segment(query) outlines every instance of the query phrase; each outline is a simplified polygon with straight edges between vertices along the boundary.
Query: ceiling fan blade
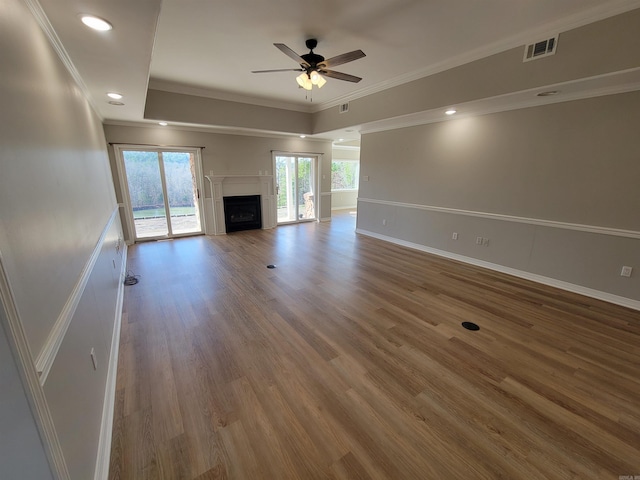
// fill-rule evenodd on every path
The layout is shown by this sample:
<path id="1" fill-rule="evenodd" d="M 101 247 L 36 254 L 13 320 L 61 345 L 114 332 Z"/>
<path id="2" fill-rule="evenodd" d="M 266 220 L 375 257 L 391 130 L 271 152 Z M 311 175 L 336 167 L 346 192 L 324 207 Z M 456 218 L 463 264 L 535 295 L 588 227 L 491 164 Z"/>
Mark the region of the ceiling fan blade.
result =
<path id="1" fill-rule="evenodd" d="M 319 73 L 327 77 L 357 83 L 362 80 L 362 78 L 340 72 L 329 70 L 320 70 Z"/>
<path id="2" fill-rule="evenodd" d="M 286 45 L 281 43 L 274 43 L 274 45 L 286 55 L 288 56 L 294 60 L 298 63 L 302 65 L 308 65 L 308 63 L 300 56 Z"/>
<path id="3" fill-rule="evenodd" d="M 255 71 L 251 71 L 251 73 L 263 73 L 282 72 L 289 72 L 293 71 L 297 72 L 304 71 L 303 69 L 299 68 L 297 69 L 277 69 L 265 70 Z"/>
<path id="4" fill-rule="evenodd" d="M 332 67 L 353 61 L 366 56 L 362 50 L 356 50 L 351 52 L 345 53 L 325 60 L 320 63 L 326 67 Z"/>

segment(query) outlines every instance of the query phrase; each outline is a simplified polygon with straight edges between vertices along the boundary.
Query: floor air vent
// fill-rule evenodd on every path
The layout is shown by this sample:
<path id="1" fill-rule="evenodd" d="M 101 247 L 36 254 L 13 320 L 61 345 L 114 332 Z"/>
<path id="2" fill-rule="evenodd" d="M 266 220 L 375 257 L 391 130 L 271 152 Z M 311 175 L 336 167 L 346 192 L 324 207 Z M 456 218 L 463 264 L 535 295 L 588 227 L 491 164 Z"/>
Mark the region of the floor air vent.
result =
<path id="1" fill-rule="evenodd" d="M 525 48 L 523 61 L 525 62 L 555 54 L 557 46 L 558 40 L 557 34 L 556 36 L 540 41 L 526 45 Z"/>

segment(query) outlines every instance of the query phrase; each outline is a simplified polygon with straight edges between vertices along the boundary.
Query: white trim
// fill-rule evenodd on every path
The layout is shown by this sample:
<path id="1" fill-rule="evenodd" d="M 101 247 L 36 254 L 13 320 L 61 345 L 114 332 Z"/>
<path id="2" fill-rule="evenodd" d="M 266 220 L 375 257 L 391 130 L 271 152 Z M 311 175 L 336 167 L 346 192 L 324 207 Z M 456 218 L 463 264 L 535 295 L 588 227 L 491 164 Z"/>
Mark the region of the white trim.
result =
<path id="1" fill-rule="evenodd" d="M 319 219 L 319 222 L 328 222 L 332 220 L 332 217 L 324 217 Z"/>
<path id="2" fill-rule="evenodd" d="M 355 206 L 346 206 L 332 207 L 331 209 L 333 213 L 333 211 L 344 210 L 355 210 L 357 209 L 357 205 L 353 205 Z"/>
<path id="3" fill-rule="evenodd" d="M 272 211 L 275 221 L 274 227 L 290 224 L 301 223 L 312 221 L 323 221 L 320 217 L 321 213 L 321 201 L 314 202 L 314 209 L 315 217 L 312 219 L 308 219 L 279 222 L 277 215 L 277 199 L 278 193 L 277 183 L 278 179 L 277 168 L 277 157 L 294 157 L 296 160 L 296 174 L 297 176 L 298 162 L 299 158 L 312 158 L 316 160 L 313 164 L 313 176 L 315 181 L 313 183 L 314 192 L 320 192 L 317 196 L 319 200 L 327 192 L 321 192 L 321 181 L 322 164 L 324 157 L 324 153 L 302 152 L 288 152 L 276 150 L 272 150 L 273 187 L 274 197 Z"/>
<path id="4" fill-rule="evenodd" d="M 210 187 L 211 201 L 211 206 L 212 228 L 213 229 L 205 233 L 208 235 L 215 235 L 217 231 L 216 216 L 215 208 L 214 187 L 212 177 L 209 175 L 205 175 L 205 177 L 208 181 Z M 206 193 L 205 196 L 206 198 Z M 204 206 L 204 201 L 203 204 Z"/>
<path id="5" fill-rule="evenodd" d="M 556 221 L 530 218 L 484 212 L 472 211 L 441 207 L 380 200 L 370 199 L 359 197 L 358 202 L 369 203 L 409 208 L 453 214 L 485 218 L 489 219 L 534 225 L 571 230 L 636 239 L 640 239 L 640 231 L 625 230 L 599 226 L 587 225 Z"/>
<path id="6" fill-rule="evenodd" d="M 56 32 L 39 2 L 36 0 L 23 0 L 29 10 L 44 33 L 52 47 L 55 51 L 69 73 L 82 92 L 98 118 L 102 121 L 103 119 L 94 101 L 89 89 L 75 66 Z"/>
<path id="7" fill-rule="evenodd" d="M 35 422 L 38 428 L 51 470 L 57 480 L 70 480 L 70 476 L 47 401 L 36 371 L 33 365 L 33 359 L 10 283 L 5 271 L 2 259 L 2 254 L 0 251 L 0 308 L 4 308 L 6 320 L 5 329 L 8 341 L 13 349 L 17 367 L 22 378 L 24 389 L 32 410 Z"/>
<path id="8" fill-rule="evenodd" d="M 120 277 L 115 315 L 115 321 L 113 331 L 104 400 L 98 449 L 94 476 L 94 480 L 107 480 L 109 471 L 114 412 L 115 406 L 116 385 L 120 338 L 124 292 L 124 278 L 126 270 L 127 256 L 127 249 L 125 245 L 122 251 L 122 258 L 120 272 Z"/>
<path id="9" fill-rule="evenodd" d="M 357 151 L 358 151 L 362 148 L 359 146 L 347 145 L 343 145 L 335 143 L 333 143 L 331 147 L 335 150 Z"/>
<path id="10" fill-rule="evenodd" d="M 640 66 L 629 69 L 597 75 L 585 78 L 552 84 L 542 85 L 527 89 L 469 101 L 455 105 L 459 112 L 453 117 L 444 116 L 442 105 L 431 109 L 369 122 L 362 125 L 359 131 L 361 135 L 440 122 L 457 120 L 465 118 L 498 113 L 573 101 L 632 92 L 640 89 Z M 561 90 L 563 94 L 538 98 L 537 93 L 548 90 Z"/>
<path id="11" fill-rule="evenodd" d="M 86 287 L 94 266 L 100 254 L 105 239 L 120 208 L 116 205 L 92 253 L 84 267 L 76 284 L 73 289 L 48 336 L 35 362 L 36 369 L 40 376 L 40 384 L 44 385 L 59 349 Z"/>
<path id="12" fill-rule="evenodd" d="M 175 130 L 182 131 L 193 132 L 216 133 L 224 135 L 249 136 L 262 138 L 285 139 L 299 138 L 299 134 L 306 133 L 305 143 L 312 142 L 325 144 L 332 141 L 332 138 L 326 137 L 311 137 L 308 135 L 314 135 L 312 131 L 294 133 L 282 131 L 275 131 L 246 127 L 241 127 L 218 125 L 211 125 L 183 122 L 172 121 L 170 126 L 162 127 L 158 126 L 158 120 L 153 120 L 145 119 L 138 121 L 133 121 L 107 119 L 103 121 L 103 125 L 132 127 L 137 128 L 144 128 L 167 131 Z"/>
<path id="13" fill-rule="evenodd" d="M 443 61 L 371 86 L 346 95 L 334 98 L 330 101 L 318 104 L 311 108 L 313 113 L 328 109 L 361 98 L 460 66 L 515 48 L 521 47 L 537 38 L 543 38 L 559 32 L 566 32 L 640 7 L 640 0 L 618 0 L 557 20 L 536 28 L 520 32 L 512 36 L 447 59 Z"/>
<path id="14" fill-rule="evenodd" d="M 293 103 L 265 98 L 233 93 L 219 90 L 214 90 L 207 88 L 201 88 L 165 80 L 160 80 L 151 78 L 149 81 L 148 89 L 153 90 L 185 95 L 203 97 L 216 100 L 235 102 L 256 106 L 307 113 L 311 113 L 311 106 L 304 104 Z"/>
<path id="15" fill-rule="evenodd" d="M 567 282 L 520 270 L 445 251 L 406 241 L 362 229 L 356 229 L 356 233 L 364 235 L 384 241 L 416 250 L 480 267 L 521 278 L 535 282 L 586 296 L 640 311 L 640 301 L 627 298 Z"/>
<path id="16" fill-rule="evenodd" d="M 202 147 L 194 147 L 135 145 L 137 144 L 112 144 L 118 176 L 124 202 L 118 205 L 124 208 L 124 216 L 130 238 L 126 241 L 129 245 L 133 244 L 137 241 L 144 241 L 202 234 L 206 234 L 206 221 L 204 213 L 204 201 L 206 196 L 204 187 L 202 163 Z M 196 173 L 196 187 L 202 194 L 199 199 L 200 208 L 198 210 L 200 218 L 201 232 L 191 232 L 187 234 L 173 234 L 169 220 L 167 218 L 168 234 L 164 236 L 137 238 L 136 233 L 134 216 L 132 211 L 130 194 L 123 156 L 123 151 L 130 151 L 128 150 L 143 151 L 147 152 L 152 151 L 158 153 L 159 167 L 161 170 L 161 178 L 165 179 L 163 168 L 162 153 L 169 151 L 194 153 L 195 159 L 194 161 Z M 167 195 L 163 195 L 165 202 L 165 211 L 168 215 L 169 212 Z M 165 188 L 163 181 L 163 193 Z"/>

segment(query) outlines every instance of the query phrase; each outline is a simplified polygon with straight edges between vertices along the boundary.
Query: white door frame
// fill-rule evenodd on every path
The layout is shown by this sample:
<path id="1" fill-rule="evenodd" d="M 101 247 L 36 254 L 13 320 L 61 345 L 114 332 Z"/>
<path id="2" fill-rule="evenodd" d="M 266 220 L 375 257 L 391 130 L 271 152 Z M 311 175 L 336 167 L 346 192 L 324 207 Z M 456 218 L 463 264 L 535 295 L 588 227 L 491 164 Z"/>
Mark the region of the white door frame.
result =
<path id="1" fill-rule="evenodd" d="M 276 226 L 281 225 L 309 222 L 320 222 L 320 201 L 321 197 L 320 190 L 320 179 L 321 165 L 323 154 L 319 153 L 291 152 L 277 151 L 272 151 L 273 185 L 273 189 L 275 198 L 274 205 L 274 217 L 276 221 Z M 277 200 L 278 196 L 277 183 L 276 157 L 296 157 L 296 176 L 297 174 L 297 158 L 311 158 L 315 160 L 313 163 L 313 180 L 312 184 L 314 189 L 314 209 L 315 219 L 310 219 L 296 220 L 284 222 L 278 222 L 277 217 Z"/>
<path id="2" fill-rule="evenodd" d="M 199 206 L 198 211 L 200 218 L 202 234 L 206 233 L 206 228 L 204 210 L 204 203 L 205 197 L 204 192 L 201 149 L 192 147 L 171 147 L 153 146 L 130 144 L 118 144 L 113 146 L 120 185 L 124 204 L 125 222 L 127 225 L 131 241 L 134 242 L 139 240 L 136 235 L 135 225 L 132 208 L 124 160 L 122 152 L 134 150 L 139 151 L 151 151 L 160 153 L 172 151 L 192 153 L 194 156 L 196 184 Z M 193 235 L 193 233 L 181 234 L 172 234 L 171 221 L 168 221 L 168 236 L 146 237 L 142 240 L 149 240 L 165 238 L 169 237 L 174 238 Z M 168 201 L 166 190 L 163 182 L 163 195 L 167 214 L 169 214 Z M 164 178 L 164 162 L 160 162 L 159 168 L 161 169 L 163 178 Z"/>

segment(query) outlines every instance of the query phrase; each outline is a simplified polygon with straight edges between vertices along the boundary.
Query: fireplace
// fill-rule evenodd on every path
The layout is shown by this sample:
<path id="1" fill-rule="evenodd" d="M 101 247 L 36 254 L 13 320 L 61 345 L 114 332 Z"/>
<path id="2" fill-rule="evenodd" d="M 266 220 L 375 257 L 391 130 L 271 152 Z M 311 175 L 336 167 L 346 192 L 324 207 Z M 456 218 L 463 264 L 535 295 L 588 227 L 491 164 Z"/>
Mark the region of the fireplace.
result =
<path id="1" fill-rule="evenodd" d="M 224 210 L 226 233 L 252 229 L 262 229 L 261 208 L 261 199 L 260 195 L 247 195 L 245 196 L 227 196 L 223 197 Z"/>

